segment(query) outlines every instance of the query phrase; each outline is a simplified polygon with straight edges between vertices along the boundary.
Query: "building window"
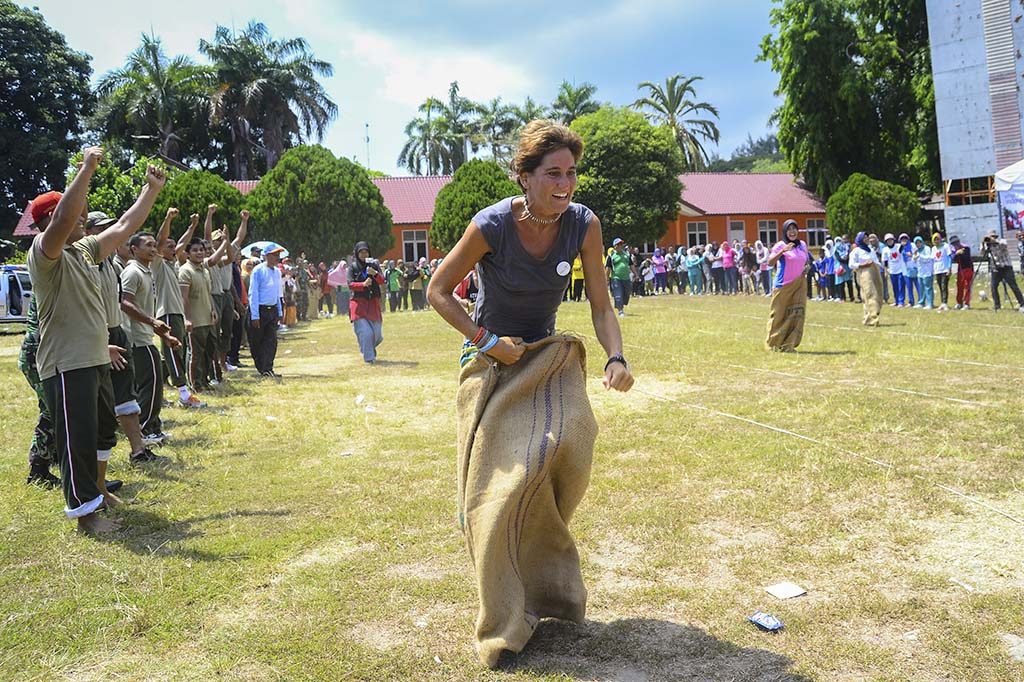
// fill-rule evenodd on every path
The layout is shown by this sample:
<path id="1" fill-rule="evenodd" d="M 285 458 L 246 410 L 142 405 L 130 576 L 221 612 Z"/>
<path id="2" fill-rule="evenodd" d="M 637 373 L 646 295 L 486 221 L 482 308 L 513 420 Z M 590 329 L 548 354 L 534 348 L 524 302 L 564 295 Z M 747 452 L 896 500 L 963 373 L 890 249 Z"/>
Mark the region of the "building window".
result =
<path id="1" fill-rule="evenodd" d="M 995 196 L 994 175 L 973 178 L 950 180 L 945 181 L 945 201 L 947 206 L 957 206 L 994 203 L 996 200 Z"/>
<path id="2" fill-rule="evenodd" d="M 778 220 L 760 220 L 758 223 L 758 229 L 759 239 L 763 245 L 770 246 L 775 244 L 779 241 L 778 232 Z"/>
<path id="3" fill-rule="evenodd" d="M 687 248 L 704 245 L 708 244 L 708 222 L 704 221 L 698 222 L 687 222 Z"/>
<path id="4" fill-rule="evenodd" d="M 729 223 L 729 230 L 728 237 L 730 241 L 738 240 L 742 241 L 746 239 L 745 225 L 745 221 L 739 220 L 731 220 Z"/>
<path id="5" fill-rule="evenodd" d="M 806 240 L 808 247 L 823 247 L 828 235 L 824 219 L 807 219 Z"/>
<path id="6" fill-rule="evenodd" d="M 642 255 L 653 255 L 654 251 L 657 246 L 656 242 L 645 242 L 640 245 L 640 251 Z"/>
<path id="7" fill-rule="evenodd" d="M 428 257 L 428 253 L 427 230 L 404 230 L 402 233 L 404 257 L 405 262 L 417 263 L 419 259 Z"/>

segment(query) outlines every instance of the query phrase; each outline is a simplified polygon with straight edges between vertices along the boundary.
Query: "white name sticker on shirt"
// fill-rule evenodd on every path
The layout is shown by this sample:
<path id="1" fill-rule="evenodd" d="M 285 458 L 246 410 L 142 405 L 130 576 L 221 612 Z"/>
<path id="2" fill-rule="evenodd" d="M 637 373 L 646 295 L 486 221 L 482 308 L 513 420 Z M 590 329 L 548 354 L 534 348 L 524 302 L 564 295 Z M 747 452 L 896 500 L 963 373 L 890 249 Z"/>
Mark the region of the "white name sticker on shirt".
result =
<path id="1" fill-rule="evenodd" d="M 571 270 L 571 264 L 566 261 L 561 261 L 556 267 L 556 271 L 559 276 L 565 276 L 569 274 Z"/>

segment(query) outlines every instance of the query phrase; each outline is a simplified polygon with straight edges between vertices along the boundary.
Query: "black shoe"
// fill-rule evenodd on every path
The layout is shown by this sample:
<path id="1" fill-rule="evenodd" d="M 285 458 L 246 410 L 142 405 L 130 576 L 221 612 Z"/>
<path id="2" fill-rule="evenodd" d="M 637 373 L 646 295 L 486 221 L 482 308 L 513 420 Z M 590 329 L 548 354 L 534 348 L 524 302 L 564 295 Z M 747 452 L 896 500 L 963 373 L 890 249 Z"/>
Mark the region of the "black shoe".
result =
<path id="1" fill-rule="evenodd" d="M 114 493 L 123 487 L 123 481 L 118 479 L 111 480 L 106 480 L 105 485 L 108 492 Z"/>
<path id="2" fill-rule="evenodd" d="M 39 466 L 34 464 L 31 469 L 26 481 L 30 485 L 38 485 L 46 489 L 54 489 L 61 486 L 61 479 L 51 473 L 48 467 Z"/>
<path id="3" fill-rule="evenodd" d="M 156 455 L 149 448 L 145 448 L 140 452 L 130 456 L 130 464 L 133 466 L 137 466 L 145 464 L 157 463 L 166 461 L 167 458 Z"/>

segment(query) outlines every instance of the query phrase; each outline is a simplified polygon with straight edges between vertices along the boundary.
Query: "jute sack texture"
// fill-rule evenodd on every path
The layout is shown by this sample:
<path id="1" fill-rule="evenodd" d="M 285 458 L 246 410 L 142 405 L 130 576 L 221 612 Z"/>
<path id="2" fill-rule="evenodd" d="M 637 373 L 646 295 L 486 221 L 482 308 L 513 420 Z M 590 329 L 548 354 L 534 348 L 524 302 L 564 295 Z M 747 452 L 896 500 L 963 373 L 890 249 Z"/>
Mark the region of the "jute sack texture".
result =
<path id="1" fill-rule="evenodd" d="M 476 648 L 482 663 L 494 668 L 502 651 L 521 652 L 541 618 L 550 617 L 583 622 L 588 594 L 582 580 L 579 555 L 567 526 L 588 485 L 597 426 L 586 392 L 585 373 L 586 358 L 583 343 L 576 337 L 557 335 L 529 345 L 519 362 L 505 366 L 481 354 L 461 369 L 457 399 L 458 439 L 458 501 L 460 522 L 476 575 L 480 606 L 476 626 Z"/>

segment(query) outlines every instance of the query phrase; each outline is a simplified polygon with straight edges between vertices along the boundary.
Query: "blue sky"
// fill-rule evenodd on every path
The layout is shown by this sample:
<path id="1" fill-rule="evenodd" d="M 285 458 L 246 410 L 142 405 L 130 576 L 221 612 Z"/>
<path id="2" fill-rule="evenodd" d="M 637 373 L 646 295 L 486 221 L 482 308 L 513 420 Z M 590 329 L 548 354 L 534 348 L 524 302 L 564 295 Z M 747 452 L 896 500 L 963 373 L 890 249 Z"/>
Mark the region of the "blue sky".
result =
<path id="1" fill-rule="evenodd" d="M 719 107 L 722 142 L 717 152 L 726 158 L 751 133 L 756 137 L 768 131 L 768 119 L 778 102 L 773 93 L 778 80 L 765 63 L 756 62 L 761 37 L 769 31 L 769 0 L 598 0 L 556 3 L 527 0 L 504 2 L 453 0 L 430 2 L 331 2 L 324 0 L 249 1 L 170 0 L 163 2 L 34 0 L 50 25 L 64 33 L 70 45 L 93 56 L 94 78 L 122 64 L 142 33 L 152 31 L 162 38 L 169 54 L 188 54 L 198 61 L 197 40 L 211 37 L 217 24 L 242 28 L 251 18 L 264 22 L 275 37 L 305 36 L 316 56 L 332 63 L 336 73 L 323 83 L 341 111 L 322 142 L 337 154 L 367 163 L 364 123 L 370 123 L 369 164 L 390 174 L 406 174 L 395 163 L 404 140 L 403 129 L 426 96 L 445 96 L 449 81 L 458 80 L 463 94 L 481 102 L 500 95 L 505 101 L 520 102 L 528 95 L 549 104 L 562 80 L 595 83 L 599 100 L 624 105 L 637 98 L 636 83 L 647 80 L 662 82 L 670 74 L 703 75 L 697 96 Z"/>

